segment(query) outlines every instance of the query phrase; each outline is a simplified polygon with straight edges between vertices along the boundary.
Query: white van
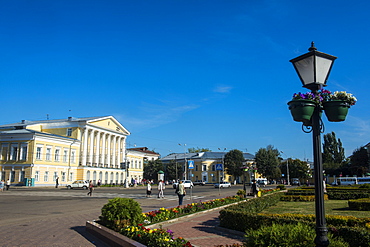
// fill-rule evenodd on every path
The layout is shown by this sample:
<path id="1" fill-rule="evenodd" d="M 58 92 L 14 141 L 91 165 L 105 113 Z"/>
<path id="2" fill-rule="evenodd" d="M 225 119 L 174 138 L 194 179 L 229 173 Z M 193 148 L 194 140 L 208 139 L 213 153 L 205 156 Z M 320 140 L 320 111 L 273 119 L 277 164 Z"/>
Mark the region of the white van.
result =
<path id="1" fill-rule="evenodd" d="M 259 184 L 261 186 L 265 187 L 268 183 L 266 178 L 257 178 L 256 180 L 257 184 Z"/>

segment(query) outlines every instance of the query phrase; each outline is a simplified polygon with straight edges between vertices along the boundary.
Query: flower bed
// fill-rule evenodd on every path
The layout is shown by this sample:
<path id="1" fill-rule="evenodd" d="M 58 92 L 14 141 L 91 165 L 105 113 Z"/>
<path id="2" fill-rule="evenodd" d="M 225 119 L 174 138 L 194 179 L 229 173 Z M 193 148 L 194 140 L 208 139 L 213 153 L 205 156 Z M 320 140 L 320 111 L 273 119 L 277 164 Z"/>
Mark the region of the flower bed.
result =
<path id="1" fill-rule="evenodd" d="M 157 229 L 153 229 L 145 228 L 141 223 L 137 226 L 130 226 L 121 229 L 120 233 L 132 239 L 148 246 L 159 246 L 168 247 L 166 246 L 181 247 L 183 246 L 188 247 L 193 246 L 187 241 L 181 237 L 175 238 L 173 237 L 173 233 L 171 230 Z"/>
<path id="2" fill-rule="evenodd" d="M 210 209 L 215 208 L 226 205 L 245 200 L 245 198 L 240 196 L 234 196 L 202 202 L 196 203 L 192 203 L 182 207 L 180 206 L 173 208 L 165 209 L 167 208 L 161 208 L 158 210 L 148 212 L 143 214 L 144 218 L 144 223 L 145 225 L 156 223 L 173 219 L 181 217 L 187 215 Z"/>

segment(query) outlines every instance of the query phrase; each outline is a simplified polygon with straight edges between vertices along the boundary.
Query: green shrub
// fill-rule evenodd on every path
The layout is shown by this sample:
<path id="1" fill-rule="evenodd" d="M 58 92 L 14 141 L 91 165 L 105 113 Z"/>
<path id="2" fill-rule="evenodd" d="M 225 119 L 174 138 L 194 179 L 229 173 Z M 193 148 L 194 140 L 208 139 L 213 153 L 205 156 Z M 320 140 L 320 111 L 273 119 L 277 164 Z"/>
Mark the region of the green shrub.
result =
<path id="1" fill-rule="evenodd" d="M 276 186 L 277 189 L 284 190 L 286 189 L 285 185 L 281 184 L 280 184 Z"/>
<path id="2" fill-rule="evenodd" d="M 142 210 L 138 202 L 134 201 L 133 199 L 127 198 L 115 198 L 110 200 L 105 204 L 101 210 L 101 214 L 100 219 L 102 224 L 114 230 L 119 231 L 121 228 L 132 225 L 136 225 L 142 222 L 143 218 L 142 214 Z"/>
<path id="3" fill-rule="evenodd" d="M 362 199 L 350 200 L 348 202 L 349 208 L 354 210 L 365 211 L 370 211 L 370 198 L 360 198 Z"/>
<path id="4" fill-rule="evenodd" d="M 315 201 L 315 195 L 285 195 L 281 197 L 281 201 L 288 201 L 292 202 L 297 201 Z M 328 195 L 326 194 L 324 194 L 324 200 L 328 200 Z"/>
<path id="5" fill-rule="evenodd" d="M 370 189 L 370 184 L 364 184 L 360 186 L 359 187 L 359 188 L 366 189 Z"/>
<path id="6" fill-rule="evenodd" d="M 246 191 L 241 189 L 237 191 L 237 195 L 239 196 L 243 196 L 243 198 L 246 194 Z"/>
<path id="7" fill-rule="evenodd" d="M 332 232 L 336 235 L 338 235 L 342 237 L 347 243 L 349 243 L 350 247 L 369 247 L 370 245 L 370 231 L 363 228 L 355 227 L 341 227 L 336 229 L 334 228 L 329 228 L 330 232 Z"/>
<path id="8" fill-rule="evenodd" d="M 265 246 L 272 247 L 315 247 L 314 241 L 316 234 L 314 228 L 310 226 L 300 223 L 296 224 L 288 224 L 282 225 L 278 224 L 274 224 L 271 226 L 262 226 L 261 228 L 247 231 L 245 243 L 245 246 L 252 247 L 261 247 Z M 349 245 L 340 238 L 336 238 L 331 234 L 327 234 L 330 242 L 330 247 L 348 247 Z"/>

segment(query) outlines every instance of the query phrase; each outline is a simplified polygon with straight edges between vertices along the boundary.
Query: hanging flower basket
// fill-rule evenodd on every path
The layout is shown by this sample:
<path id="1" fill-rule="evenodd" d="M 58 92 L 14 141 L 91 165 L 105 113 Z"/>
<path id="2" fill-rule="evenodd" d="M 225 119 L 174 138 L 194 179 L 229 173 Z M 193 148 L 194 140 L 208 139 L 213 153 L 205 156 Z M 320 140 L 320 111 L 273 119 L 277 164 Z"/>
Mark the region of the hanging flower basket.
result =
<path id="1" fill-rule="evenodd" d="M 345 101 L 339 100 L 333 100 L 331 101 L 323 102 L 323 107 L 326 115 L 328 119 L 328 121 L 334 122 L 338 122 L 345 121 L 346 117 L 348 113 L 348 109 L 350 108 L 350 104 Z"/>
<path id="2" fill-rule="evenodd" d="M 316 106 L 315 102 L 311 100 L 299 99 L 295 99 L 289 102 L 288 101 L 289 109 L 294 120 L 295 121 L 300 122 L 309 123 L 313 113 Z"/>

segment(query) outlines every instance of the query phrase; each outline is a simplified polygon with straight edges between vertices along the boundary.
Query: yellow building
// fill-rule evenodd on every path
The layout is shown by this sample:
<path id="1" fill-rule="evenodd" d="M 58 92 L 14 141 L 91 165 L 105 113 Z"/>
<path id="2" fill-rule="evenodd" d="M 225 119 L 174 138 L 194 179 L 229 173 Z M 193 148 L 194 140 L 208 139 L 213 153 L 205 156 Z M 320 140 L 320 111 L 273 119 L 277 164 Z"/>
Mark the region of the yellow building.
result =
<path id="1" fill-rule="evenodd" d="M 134 148 L 128 148 L 127 151 L 127 160 L 129 163 L 129 178 L 131 179 L 131 183 L 135 181 L 138 183 L 142 182 L 143 176 L 143 172 L 144 166 L 148 161 L 152 161 L 156 160 L 161 156 L 158 153 L 151 151 L 146 147 L 136 147 Z"/>
<path id="2" fill-rule="evenodd" d="M 123 127 L 112 115 L 103 117 L 73 118 L 55 120 L 29 121 L 23 120 L 19 123 L 4 125 L 0 126 L 0 144 L 1 148 L 0 177 L 5 181 L 9 179 L 13 185 L 49 186 L 54 185 L 58 176 L 60 185 L 64 185 L 78 179 L 91 180 L 96 183 L 100 180 L 102 184 L 123 184 L 126 178 L 126 173 L 122 166 L 126 158 L 126 139 L 130 132 Z M 141 170 L 134 168 L 135 172 Z"/>
<path id="3" fill-rule="evenodd" d="M 224 152 L 200 152 L 196 153 L 173 153 L 166 156 L 161 159 L 164 164 L 168 166 L 176 164 L 176 163 L 183 164 L 183 169 L 184 173 L 179 179 L 188 179 L 193 181 L 202 180 L 208 183 L 218 183 L 219 181 L 223 181 L 234 182 L 234 178 L 223 169 L 219 170 L 219 168 L 223 168 L 223 165 L 219 166 L 221 164 L 223 164 L 223 160 L 226 153 Z M 254 155 L 247 153 L 243 153 L 244 159 L 243 165 L 248 166 L 254 163 Z M 189 161 L 194 162 L 193 169 L 189 169 Z M 235 179 L 237 183 L 241 183 L 243 178 L 239 177 Z M 248 182 L 249 182 L 251 176 L 247 176 Z"/>

